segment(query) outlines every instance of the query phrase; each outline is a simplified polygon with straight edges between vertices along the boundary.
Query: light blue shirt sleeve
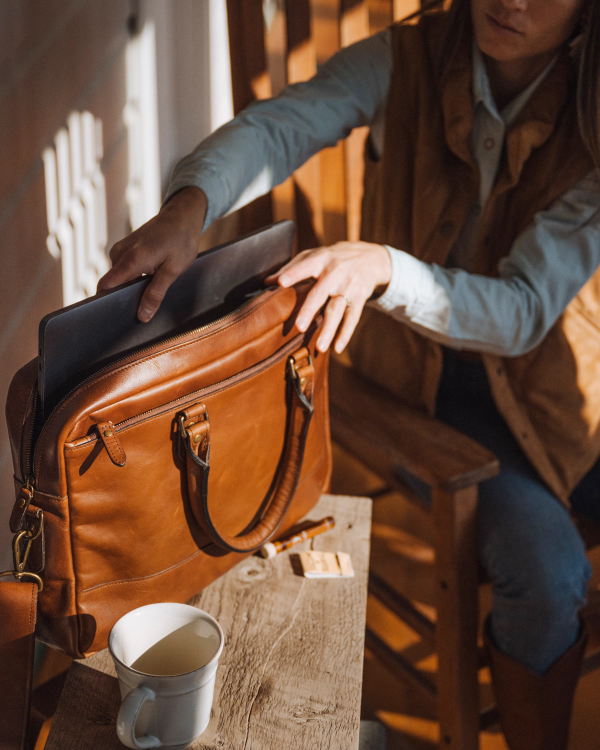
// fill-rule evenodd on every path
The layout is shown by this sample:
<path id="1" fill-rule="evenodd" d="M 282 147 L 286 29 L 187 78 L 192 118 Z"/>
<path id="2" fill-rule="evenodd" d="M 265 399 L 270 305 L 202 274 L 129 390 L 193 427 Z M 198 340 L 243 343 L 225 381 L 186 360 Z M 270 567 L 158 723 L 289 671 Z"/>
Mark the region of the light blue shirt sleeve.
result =
<path id="1" fill-rule="evenodd" d="M 592 172 L 546 210 L 538 213 L 530 226 L 517 238 L 509 255 L 500 263 L 500 278 L 482 277 L 458 268 L 451 269 L 424 263 L 399 249 L 388 248 L 392 262 L 392 279 L 385 294 L 374 304 L 426 336 L 454 348 L 463 348 L 506 356 L 519 356 L 538 345 L 560 314 L 600 264 L 600 179 Z M 217 218 L 263 194 L 281 182 L 315 153 L 347 136 L 355 126 L 369 125 L 375 142 L 380 138 L 392 68 L 391 33 L 387 30 L 341 50 L 322 66 L 312 80 L 287 87 L 275 98 L 256 102 L 214 133 L 177 164 L 164 201 L 182 188 L 193 185 L 202 189 L 209 199 L 205 228 Z"/>
<path id="2" fill-rule="evenodd" d="M 275 98 L 255 102 L 203 141 L 196 149 L 177 164 L 165 197 L 165 202 L 176 192 L 186 186 L 197 186 L 207 194 L 208 206 L 204 228 L 217 218 L 267 192 L 274 186 L 282 182 L 296 169 L 322 148 L 334 145 L 358 126 L 369 125 L 384 112 L 391 77 L 392 57 L 390 31 L 386 30 L 341 50 L 320 67 L 316 75 L 309 81 L 288 86 Z"/>
<path id="3" fill-rule="evenodd" d="M 499 279 L 469 273 L 460 269 L 447 269 L 434 264 L 426 264 L 397 249 L 389 248 L 393 266 L 392 280 L 386 292 L 375 304 L 430 338 L 454 348 L 463 348 L 504 356 L 516 356 L 526 353 L 539 344 L 562 312 L 600 265 L 600 178 L 592 171 L 547 209 L 536 214 L 532 223 L 516 240 L 509 255 L 499 263 Z"/>

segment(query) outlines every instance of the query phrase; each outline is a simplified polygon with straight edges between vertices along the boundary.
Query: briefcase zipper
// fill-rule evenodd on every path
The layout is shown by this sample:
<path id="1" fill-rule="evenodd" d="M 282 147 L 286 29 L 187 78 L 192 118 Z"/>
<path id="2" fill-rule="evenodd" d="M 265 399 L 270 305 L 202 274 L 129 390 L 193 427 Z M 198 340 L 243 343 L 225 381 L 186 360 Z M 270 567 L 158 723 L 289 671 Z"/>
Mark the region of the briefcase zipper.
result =
<path id="1" fill-rule="evenodd" d="M 57 410 L 84 384 L 101 374 L 122 364 L 132 357 L 147 353 L 158 347 L 163 347 L 190 336 L 197 335 L 234 317 L 244 313 L 245 309 L 250 306 L 268 290 L 247 300 L 234 310 L 219 318 L 195 329 L 179 334 L 138 350 L 115 361 L 97 371 L 83 380 L 63 397 L 53 409 L 45 421 L 35 441 L 35 446 L 31 445 L 29 454 L 27 458 L 25 475 L 32 478 L 35 485 L 35 466 L 37 454 L 37 449 L 40 444 L 44 430 Z M 312 324 L 317 327 L 322 324 L 323 318 L 320 314 Z M 34 406 L 33 425 L 35 422 L 35 411 L 37 407 L 37 397 Z"/>
<path id="2" fill-rule="evenodd" d="M 37 379 L 35 380 L 33 394 L 33 405 L 30 418 L 26 427 L 27 433 L 24 441 L 25 451 L 25 466 L 21 460 L 21 470 L 23 475 L 24 481 L 23 487 L 33 487 L 34 481 L 33 471 L 29 469 L 33 464 L 31 457 L 32 456 L 37 408 L 38 395 L 37 390 Z"/>
<path id="3" fill-rule="evenodd" d="M 150 418 L 166 413 L 175 409 L 184 409 L 188 404 L 193 403 L 200 397 L 205 397 L 213 394 L 264 371 L 277 362 L 287 357 L 289 353 L 297 349 L 300 342 L 306 335 L 310 335 L 312 326 L 308 332 L 298 334 L 277 351 L 264 360 L 241 372 L 179 398 L 135 415 L 113 425 L 115 432 L 120 432 L 128 427 L 142 422 Z M 83 438 L 76 444 L 78 448 L 98 441 L 98 435 L 88 435 L 87 439 Z"/>

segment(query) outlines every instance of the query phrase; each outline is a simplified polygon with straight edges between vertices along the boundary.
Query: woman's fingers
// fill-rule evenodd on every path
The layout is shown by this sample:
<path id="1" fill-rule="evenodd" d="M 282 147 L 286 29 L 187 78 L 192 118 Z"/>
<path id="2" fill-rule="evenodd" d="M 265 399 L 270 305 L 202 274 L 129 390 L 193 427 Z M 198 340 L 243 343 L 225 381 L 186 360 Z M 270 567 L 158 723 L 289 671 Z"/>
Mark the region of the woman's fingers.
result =
<path id="1" fill-rule="evenodd" d="M 269 284 L 278 282 L 280 286 L 288 287 L 309 278 L 319 278 L 324 268 L 324 260 L 322 250 L 326 250 L 326 247 L 318 250 L 310 250 L 304 251 L 295 257 L 281 268 L 275 273 L 265 279 L 265 283 Z"/>
<path id="2" fill-rule="evenodd" d="M 364 304 L 357 304 L 351 303 L 346 309 L 341 327 L 335 341 L 334 349 L 339 354 L 345 349 L 357 325 L 361 315 Z"/>
<path id="3" fill-rule="evenodd" d="M 387 249 L 379 244 L 361 242 L 340 242 L 335 245 L 302 252 L 265 281 L 287 287 L 309 278 L 318 279 L 307 296 L 297 316 L 296 324 L 299 331 L 306 331 L 318 312 L 325 306 L 325 319 L 317 343 L 319 351 L 326 351 L 335 337 L 335 348 L 339 353 L 345 348 L 357 324 L 365 302 L 376 289 L 387 286 L 391 277 L 391 262 Z"/>
<path id="4" fill-rule="evenodd" d="M 323 325 L 317 341 L 317 349 L 323 353 L 329 348 L 337 330 L 348 309 L 349 305 L 346 297 L 340 294 L 331 297 L 325 308 Z"/>
<path id="5" fill-rule="evenodd" d="M 309 291 L 296 319 L 296 326 L 302 331 L 306 331 L 313 319 L 330 298 L 339 293 L 338 290 L 330 278 L 325 277 L 318 280 L 316 284 Z"/>
<path id="6" fill-rule="evenodd" d="M 143 295 L 138 310 L 138 319 L 143 322 L 149 321 L 159 307 L 169 286 L 192 262 L 196 256 L 207 206 L 206 196 L 199 188 L 189 187 L 177 192 L 170 201 L 162 207 L 159 213 L 131 234 L 114 245 L 109 254 L 114 265 L 98 282 L 98 291 L 103 291 L 146 274 L 154 274 Z"/>
<path id="7" fill-rule="evenodd" d="M 124 283 L 140 276 L 143 272 L 124 263 L 117 263 L 98 281 L 97 288 L 97 292 L 104 291 Z"/>
<path id="8" fill-rule="evenodd" d="M 179 274 L 171 271 L 163 264 L 156 272 L 144 292 L 140 301 L 137 314 L 138 318 L 141 322 L 148 322 L 154 315 L 160 306 L 169 287 Z"/>

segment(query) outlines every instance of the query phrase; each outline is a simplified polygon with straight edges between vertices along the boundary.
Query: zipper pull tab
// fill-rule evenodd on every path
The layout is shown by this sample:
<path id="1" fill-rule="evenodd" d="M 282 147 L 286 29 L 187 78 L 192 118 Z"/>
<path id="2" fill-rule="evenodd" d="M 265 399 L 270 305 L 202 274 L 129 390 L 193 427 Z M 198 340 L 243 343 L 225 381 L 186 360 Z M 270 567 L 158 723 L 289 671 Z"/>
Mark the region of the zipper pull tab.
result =
<path id="1" fill-rule="evenodd" d="M 33 485 L 34 481 L 32 477 L 27 477 L 25 483 L 21 488 L 18 494 L 11 514 L 9 523 L 11 532 L 15 534 L 21 531 L 25 528 L 25 520 L 26 514 L 33 496 Z"/>
<path id="2" fill-rule="evenodd" d="M 119 440 L 114 426 L 112 422 L 108 421 L 103 423 L 99 423 L 97 427 L 99 435 L 103 443 L 107 450 L 109 456 L 115 465 L 122 467 L 126 462 L 126 456 Z"/>

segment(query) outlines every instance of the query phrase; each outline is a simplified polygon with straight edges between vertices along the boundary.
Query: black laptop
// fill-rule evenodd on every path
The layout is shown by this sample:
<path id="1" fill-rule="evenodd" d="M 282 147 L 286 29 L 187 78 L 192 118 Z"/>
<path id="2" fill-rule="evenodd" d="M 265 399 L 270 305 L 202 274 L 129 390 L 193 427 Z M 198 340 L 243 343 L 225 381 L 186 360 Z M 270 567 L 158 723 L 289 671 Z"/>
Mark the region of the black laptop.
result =
<path id="1" fill-rule="evenodd" d="M 42 423 L 64 396 L 95 372 L 136 350 L 208 323 L 233 310 L 247 298 L 264 289 L 264 279 L 291 258 L 295 225 L 290 221 L 283 221 L 201 253 L 186 271 L 169 288 L 161 306 L 150 322 L 142 323 L 137 320 L 138 305 L 150 278 L 142 277 L 47 315 L 40 321 L 39 336 L 38 418 Z"/>

